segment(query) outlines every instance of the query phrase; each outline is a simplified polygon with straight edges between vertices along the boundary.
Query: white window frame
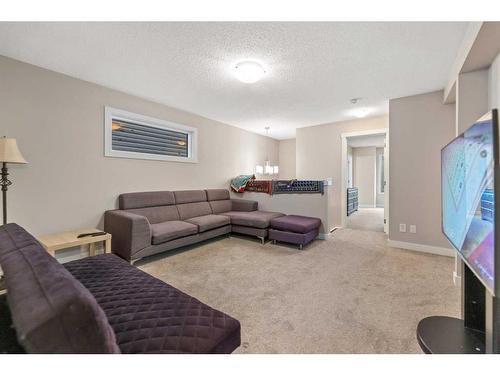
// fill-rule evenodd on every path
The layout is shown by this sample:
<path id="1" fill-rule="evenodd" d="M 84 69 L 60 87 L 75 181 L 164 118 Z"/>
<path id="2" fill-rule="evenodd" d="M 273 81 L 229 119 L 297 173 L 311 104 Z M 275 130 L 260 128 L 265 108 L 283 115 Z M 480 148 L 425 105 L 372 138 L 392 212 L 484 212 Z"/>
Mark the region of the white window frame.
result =
<path id="1" fill-rule="evenodd" d="M 111 107 L 105 106 L 104 133 L 104 155 L 107 157 L 114 157 L 136 159 L 155 160 L 177 162 L 198 163 L 197 151 L 198 141 L 198 129 L 196 128 L 176 123 L 142 115 Z M 112 122 L 114 119 L 136 123 L 142 125 L 164 129 L 186 133 L 188 136 L 188 157 L 152 154 L 113 150 L 112 147 Z"/>

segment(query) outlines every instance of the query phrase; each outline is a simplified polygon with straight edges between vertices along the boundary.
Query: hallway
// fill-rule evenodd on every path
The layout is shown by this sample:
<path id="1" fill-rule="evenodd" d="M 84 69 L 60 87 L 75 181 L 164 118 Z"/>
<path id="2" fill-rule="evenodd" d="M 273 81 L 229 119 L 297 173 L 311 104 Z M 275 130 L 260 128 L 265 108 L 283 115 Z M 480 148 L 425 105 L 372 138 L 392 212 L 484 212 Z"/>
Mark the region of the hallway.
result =
<path id="1" fill-rule="evenodd" d="M 358 210 L 347 217 L 347 227 L 351 229 L 364 230 L 369 231 L 384 232 L 384 208 L 359 208 Z"/>

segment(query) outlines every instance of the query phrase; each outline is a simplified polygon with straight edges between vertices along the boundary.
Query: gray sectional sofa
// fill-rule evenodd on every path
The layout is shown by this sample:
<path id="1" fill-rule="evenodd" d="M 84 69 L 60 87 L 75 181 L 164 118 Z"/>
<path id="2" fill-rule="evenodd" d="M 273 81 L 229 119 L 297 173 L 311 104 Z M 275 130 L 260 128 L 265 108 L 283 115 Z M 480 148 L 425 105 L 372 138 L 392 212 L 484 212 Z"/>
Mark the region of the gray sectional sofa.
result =
<path id="1" fill-rule="evenodd" d="M 275 212 L 259 211 L 257 202 L 253 201 L 230 198 L 229 191 L 224 189 L 209 189 L 207 190 L 168 191 L 128 193 L 119 195 L 119 209 L 105 212 L 104 223 L 105 231 L 112 234 L 112 252 L 129 261 L 134 261 L 144 257 L 174 249 L 233 232 L 249 235 L 256 236 L 264 242 L 268 235 L 268 230 L 271 220 L 285 214 Z"/>

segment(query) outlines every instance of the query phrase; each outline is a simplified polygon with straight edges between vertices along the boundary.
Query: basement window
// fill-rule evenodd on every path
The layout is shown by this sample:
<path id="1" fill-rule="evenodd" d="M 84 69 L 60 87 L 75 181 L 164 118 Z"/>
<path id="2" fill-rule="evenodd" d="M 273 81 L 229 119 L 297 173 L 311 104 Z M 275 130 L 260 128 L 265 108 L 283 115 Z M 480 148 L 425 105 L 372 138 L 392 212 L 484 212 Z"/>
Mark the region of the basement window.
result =
<path id="1" fill-rule="evenodd" d="M 182 162 L 197 162 L 197 129 L 187 126 L 145 116 L 105 106 L 105 156 L 127 158 Z"/>

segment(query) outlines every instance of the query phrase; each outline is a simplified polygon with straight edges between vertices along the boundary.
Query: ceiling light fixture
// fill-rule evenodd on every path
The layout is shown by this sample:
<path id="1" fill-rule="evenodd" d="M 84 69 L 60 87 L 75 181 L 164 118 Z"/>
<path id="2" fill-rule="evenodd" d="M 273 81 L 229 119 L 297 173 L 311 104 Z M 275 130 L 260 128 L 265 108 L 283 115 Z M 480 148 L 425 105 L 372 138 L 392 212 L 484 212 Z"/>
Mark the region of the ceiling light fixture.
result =
<path id="1" fill-rule="evenodd" d="M 262 79 L 266 72 L 264 68 L 258 63 L 254 61 L 243 61 L 236 64 L 234 68 L 234 73 L 237 79 L 245 83 L 254 83 Z"/>
<path id="2" fill-rule="evenodd" d="M 264 165 L 256 165 L 255 168 L 255 174 L 260 175 L 275 175 L 279 174 L 279 166 L 277 165 L 271 165 L 271 163 L 269 159 L 269 157 L 267 157 L 264 163 Z M 265 128 L 266 136 L 269 137 L 269 132 L 270 128 L 271 127 L 267 126 Z"/>
<path id="3" fill-rule="evenodd" d="M 368 108 L 361 108 L 351 111 L 351 113 L 354 117 L 361 118 L 366 117 L 370 112 L 371 114 L 372 110 Z"/>

